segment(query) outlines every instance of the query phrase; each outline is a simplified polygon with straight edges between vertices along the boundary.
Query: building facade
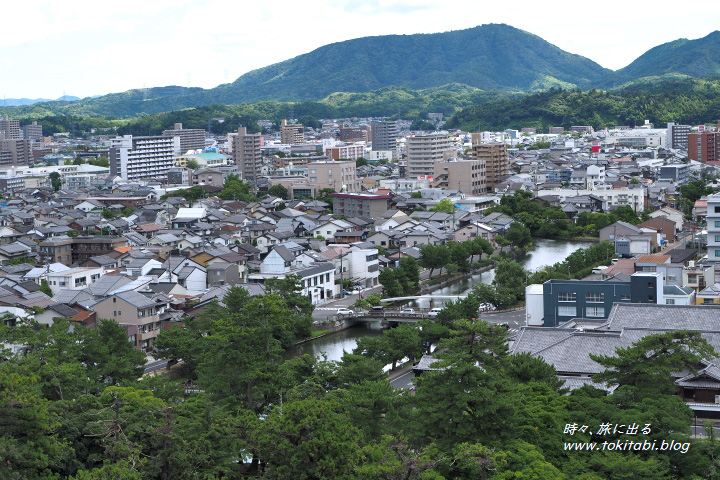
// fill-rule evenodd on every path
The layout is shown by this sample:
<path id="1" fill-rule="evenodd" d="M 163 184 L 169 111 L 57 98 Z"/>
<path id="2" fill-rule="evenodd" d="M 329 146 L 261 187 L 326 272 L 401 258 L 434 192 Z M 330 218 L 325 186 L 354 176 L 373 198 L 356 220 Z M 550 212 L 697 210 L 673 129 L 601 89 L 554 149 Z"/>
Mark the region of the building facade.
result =
<path id="1" fill-rule="evenodd" d="M 38 140 L 43 138 L 43 132 L 42 125 L 37 124 L 37 121 L 34 121 L 30 124 L 22 126 L 22 135 L 23 139 L 28 140 Z"/>
<path id="2" fill-rule="evenodd" d="M 331 195 L 333 198 L 333 213 L 340 216 L 351 217 L 360 216 L 372 218 L 378 218 L 388 210 L 390 205 L 391 195 L 378 195 L 367 193 L 336 193 Z"/>
<path id="3" fill-rule="evenodd" d="M 456 189 L 467 195 L 478 195 L 487 192 L 485 165 L 481 160 L 472 159 L 474 160 L 460 160 L 434 163 L 433 185 L 435 188 Z"/>
<path id="4" fill-rule="evenodd" d="M 238 167 L 240 171 L 242 179 L 250 182 L 254 182 L 261 176 L 262 160 L 261 154 L 262 138 L 261 134 L 247 134 L 247 127 L 239 127 L 237 133 L 231 134 L 230 139 L 232 146 L 232 153 L 234 162 Z"/>
<path id="5" fill-rule="evenodd" d="M 280 138 L 282 144 L 291 145 L 299 145 L 304 143 L 304 126 L 300 124 L 288 124 L 287 120 L 283 119 L 281 123 L 280 128 Z"/>
<path id="6" fill-rule="evenodd" d="M 672 122 L 667 123 L 666 144 L 668 149 L 683 149 L 687 150 L 688 146 L 688 136 L 691 131 L 691 127 L 688 125 L 679 125 Z"/>
<path id="7" fill-rule="evenodd" d="M 9 166 L 29 165 L 34 159 L 32 155 L 30 140 L 8 139 L 3 139 L 0 135 L 0 165 Z"/>
<path id="8" fill-rule="evenodd" d="M 707 249 L 708 261 L 713 262 L 720 262 L 720 194 L 712 194 L 707 197 Z"/>
<path id="9" fill-rule="evenodd" d="M 428 177 L 434 175 L 435 169 L 435 164 L 444 160 L 453 152 L 453 143 L 452 138 L 446 135 L 418 135 L 406 139 L 407 158 L 406 177 L 411 178 Z"/>
<path id="10" fill-rule="evenodd" d="M 174 166 L 174 154 L 179 143 L 179 138 L 175 137 L 152 136 L 136 137 L 125 135 L 112 140 L 110 151 L 110 175 L 118 175 L 127 181 L 166 177 L 168 170 Z"/>
<path id="11" fill-rule="evenodd" d="M 353 161 L 324 161 L 322 162 L 315 162 L 308 164 L 308 183 L 315 191 L 319 191 L 325 188 L 331 188 L 338 192 L 342 192 L 355 193 L 360 191 L 360 181 L 357 176 L 356 171 L 356 163 Z"/>
<path id="12" fill-rule="evenodd" d="M 372 151 L 392 151 L 394 155 L 397 150 L 397 144 L 396 140 L 398 135 L 397 125 L 396 122 L 371 122 L 371 129 Z"/>
<path id="13" fill-rule="evenodd" d="M 481 143 L 481 138 L 480 134 L 472 134 L 472 148 L 474 158 L 485 164 L 487 187 L 492 188 L 506 179 L 509 175 L 509 157 L 506 143 Z"/>
<path id="14" fill-rule="evenodd" d="M 692 133 L 688 134 L 688 144 L 687 149 L 688 155 L 688 159 L 698 161 L 704 163 L 708 163 L 720 161 L 720 132 L 704 132 L 700 133 Z"/>
<path id="15" fill-rule="evenodd" d="M 364 145 L 347 145 L 343 146 L 329 147 L 325 149 L 325 155 L 334 160 L 356 160 L 364 156 L 365 149 Z"/>
<path id="16" fill-rule="evenodd" d="M 20 125 L 18 120 L 10 120 L 8 116 L 4 115 L 5 116 L 0 117 L 0 138 L 4 138 L 8 140 L 18 140 L 22 139 Z"/>
<path id="17" fill-rule="evenodd" d="M 170 138 L 176 137 L 180 138 L 175 155 L 183 155 L 192 150 L 202 150 L 205 146 L 206 131 L 202 129 L 183 129 L 182 123 L 175 123 L 173 129 L 163 131 L 162 136 Z"/>

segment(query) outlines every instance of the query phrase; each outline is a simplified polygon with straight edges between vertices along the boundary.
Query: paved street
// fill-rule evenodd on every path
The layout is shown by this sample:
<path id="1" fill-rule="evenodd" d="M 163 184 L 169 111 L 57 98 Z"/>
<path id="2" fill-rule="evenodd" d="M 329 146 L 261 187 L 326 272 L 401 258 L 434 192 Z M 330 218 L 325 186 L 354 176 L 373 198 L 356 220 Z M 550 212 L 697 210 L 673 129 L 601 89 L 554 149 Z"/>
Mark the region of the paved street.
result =
<path id="1" fill-rule="evenodd" d="M 162 359 L 160 360 L 150 361 L 144 365 L 144 374 L 146 375 L 153 372 L 166 368 L 169 360 Z"/>

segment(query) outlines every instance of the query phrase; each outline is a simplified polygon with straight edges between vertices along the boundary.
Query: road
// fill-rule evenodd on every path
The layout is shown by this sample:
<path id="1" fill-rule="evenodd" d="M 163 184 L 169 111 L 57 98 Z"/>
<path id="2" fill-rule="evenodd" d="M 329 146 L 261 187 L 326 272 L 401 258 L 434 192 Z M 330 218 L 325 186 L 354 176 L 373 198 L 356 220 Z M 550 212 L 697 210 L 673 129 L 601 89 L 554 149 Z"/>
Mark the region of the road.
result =
<path id="1" fill-rule="evenodd" d="M 146 363 L 144 367 L 144 375 L 155 372 L 162 369 L 166 368 L 169 360 L 163 359 L 160 360 L 157 360 Z"/>
<path id="2" fill-rule="evenodd" d="M 509 328 L 508 329 L 510 334 L 516 334 L 521 326 L 525 326 L 526 316 L 526 311 L 524 308 L 519 310 L 499 313 L 484 313 L 480 315 L 480 319 L 494 324 L 507 323 Z"/>

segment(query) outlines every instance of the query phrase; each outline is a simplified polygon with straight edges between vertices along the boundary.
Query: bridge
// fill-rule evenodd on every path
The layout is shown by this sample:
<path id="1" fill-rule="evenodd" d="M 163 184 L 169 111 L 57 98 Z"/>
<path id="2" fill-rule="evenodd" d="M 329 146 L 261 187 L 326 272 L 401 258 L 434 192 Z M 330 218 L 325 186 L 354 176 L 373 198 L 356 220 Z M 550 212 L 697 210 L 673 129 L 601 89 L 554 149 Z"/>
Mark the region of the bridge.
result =
<path id="1" fill-rule="evenodd" d="M 342 314 L 336 315 L 337 320 L 348 320 L 360 322 L 386 322 L 409 323 L 414 323 L 420 320 L 430 318 L 435 318 L 436 314 L 431 314 L 426 312 L 408 313 L 403 313 L 396 311 L 371 311 L 361 311 L 350 314 Z"/>
<path id="2" fill-rule="evenodd" d="M 397 297 L 381 299 L 380 302 L 390 302 L 401 301 L 418 300 L 425 299 L 436 300 L 434 299 L 443 300 L 452 300 L 465 299 L 468 295 L 436 295 L 426 294 L 428 295 L 413 296 Z"/>

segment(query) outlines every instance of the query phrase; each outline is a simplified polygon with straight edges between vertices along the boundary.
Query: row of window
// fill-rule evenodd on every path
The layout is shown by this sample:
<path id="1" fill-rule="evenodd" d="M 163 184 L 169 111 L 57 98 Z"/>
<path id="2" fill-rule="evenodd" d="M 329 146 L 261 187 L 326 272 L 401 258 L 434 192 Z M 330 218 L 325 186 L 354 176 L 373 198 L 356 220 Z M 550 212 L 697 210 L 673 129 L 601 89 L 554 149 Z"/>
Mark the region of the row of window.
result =
<path id="1" fill-rule="evenodd" d="M 585 307 L 585 318 L 605 318 L 605 307 Z M 558 316 L 567 317 L 577 317 L 577 308 L 574 306 L 558 306 Z"/>
<path id="2" fill-rule="evenodd" d="M 308 278 L 305 282 L 305 287 L 309 288 L 309 287 L 313 286 L 313 282 L 314 282 L 314 286 L 317 286 L 319 282 L 324 282 L 322 283 L 329 282 L 330 280 L 330 273 L 328 273 L 324 275 L 325 279 L 323 280 L 322 281 L 323 275 L 318 276 L 310 278 Z"/>
<path id="3" fill-rule="evenodd" d="M 605 293 L 585 293 L 585 303 L 605 303 Z M 577 301 L 577 292 L 559 292 L 558 295 L 558 302 L 573 302 Z M 621 300 L 630 300 L 630 296 L 628 295 L 621 296 Z"/>

